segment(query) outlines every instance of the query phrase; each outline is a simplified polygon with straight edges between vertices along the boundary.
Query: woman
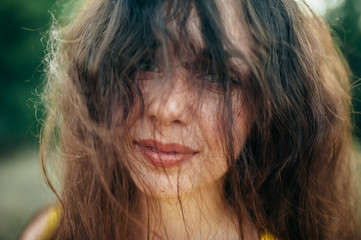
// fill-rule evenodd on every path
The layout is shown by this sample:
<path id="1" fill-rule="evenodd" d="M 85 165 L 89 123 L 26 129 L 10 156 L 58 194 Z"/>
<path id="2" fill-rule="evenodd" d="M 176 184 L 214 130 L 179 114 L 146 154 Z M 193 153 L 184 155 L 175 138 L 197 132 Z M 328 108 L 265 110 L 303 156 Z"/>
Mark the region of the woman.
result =
<path id="1" fill-rule="evenodd" d="M 45 101 L 48 111 L 42 138 L 42 160 L 47 161 L 56 159 L 61 168 L 60 189 L 51 186 L 59 200 L 59 207 L 54 207 L 56 224 L 46 237 L 50 239 L 297 239 L 358 239 L 356 196 L 350 172 L 351 148 L 349 112 L 348 76 L 344 60 L 338 55 L 324 22 L 307 8 L 291 0 L 270 1 L 230 0 L 143 1 L 139 0 L 87 0 L 76 18 L 66 25 L 53 31 L 48 64 L 49 80 L 47 84 Z"/>

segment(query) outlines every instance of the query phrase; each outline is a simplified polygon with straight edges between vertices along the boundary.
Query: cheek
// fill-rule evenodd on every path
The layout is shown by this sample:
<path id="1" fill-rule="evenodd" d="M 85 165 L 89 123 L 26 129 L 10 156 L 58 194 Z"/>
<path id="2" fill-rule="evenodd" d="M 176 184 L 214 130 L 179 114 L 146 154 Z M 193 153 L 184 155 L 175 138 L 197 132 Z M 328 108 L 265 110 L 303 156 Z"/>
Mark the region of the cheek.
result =
<path id="1" fill-rule="evenodd" d="M 197 112 L 198 119 L 197 119 L 199 127 L 205 143 L 212 152 L 219 152 L 223 149 L 222 145 L 222 139 L 224 138 L 222 128 L 222 123 L 220 115 L 221 111 L 219 101 L 217 98 L 208 96 L 203 99 L 202 103 L 199 107 L 198 114 Z"/>
<path id="2" fill-rule="evenodd" d="M 144 85 L 142 82 L 138 83 L 138 86 L 142 93 L 138 93 L 134 95 L 133 104 L 129 107 L 128 112 L 129 110 L 126 120 L 125 125 L 125 129 L 129 130 L 129 129 L 133 128 L 136 122 L 140 119 L 141 119 L 144 114 L 144 106 L 145 102 L 144 102 L 147 97 L 148 91 L 147 93 L 144 89 Z M 119 115 L 118 120 L 119 124 L 122 120 L 123 115 Z"/>
<path id="3" fill-rule="evenodd" d="M 249 112 L 244 102 L 241 91 L 240 92 L 234 93 L 232 101 L 232 108 L 233 122 L 232 131 L 234 139 L 234 143 L 233 144 L 235 156 L 233 157 L 237 158 L 241 152 L 248 136 L 250 127 Z"/>
<path id="4" fill-rule="evenodd" d="M 248 135 L 249 129 L 247 122 L 247 117 L 246 111 L 243 110 L 241 114 L 236 116 L 233 127 L 234 139 L 234 143 L 233 145 L 235 154 L 236 154 L 235 158 L 237 158 L 241 152 L 244 145 L 246 141 Z"/>
<path id="5" fill-rule="evenodd" d="M 232 116 L 233 114 L 233 122 L 232 127 L 228 122 L 227 118 L 224 117 L 222 105 L 217 101 L 207 99 L 200 109 L 199 121 L 199 125 L 202 132 L 203 137 L 210 151 L 215 158 L 220 158 L 227 159 L 228 154 L 227 151 L 227 145 L 228 147 L 227 138 L 228 128 L 231 127 L 232 136 L 233 140 L 230 146 L 232 147 L 235 154 L 232 158 L 237 158 L 241 152 L 247 137 L 249 128 L 248 125 L 247 110 L 243 106 L 240 100 L 234 100 L 233 103 Z"/>

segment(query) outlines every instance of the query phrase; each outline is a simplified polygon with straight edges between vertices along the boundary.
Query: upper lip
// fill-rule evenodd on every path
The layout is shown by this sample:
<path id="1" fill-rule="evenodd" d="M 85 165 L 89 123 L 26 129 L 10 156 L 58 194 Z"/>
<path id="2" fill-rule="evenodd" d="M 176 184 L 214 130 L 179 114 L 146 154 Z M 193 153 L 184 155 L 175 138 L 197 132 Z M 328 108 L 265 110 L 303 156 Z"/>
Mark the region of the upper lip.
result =
<path id="1" fill-rule="evenodd" d="M 181 144 L 175 143 L 162 143 L 157 141 L 153 139 L 145 139 L 137 141 L 137 143 L 145 147 L 152 148 L 159 152 L 168 153 L 187 154 L 194 154 L 198 152 L 198 151 L 191 148 L 187 146 Z"/>

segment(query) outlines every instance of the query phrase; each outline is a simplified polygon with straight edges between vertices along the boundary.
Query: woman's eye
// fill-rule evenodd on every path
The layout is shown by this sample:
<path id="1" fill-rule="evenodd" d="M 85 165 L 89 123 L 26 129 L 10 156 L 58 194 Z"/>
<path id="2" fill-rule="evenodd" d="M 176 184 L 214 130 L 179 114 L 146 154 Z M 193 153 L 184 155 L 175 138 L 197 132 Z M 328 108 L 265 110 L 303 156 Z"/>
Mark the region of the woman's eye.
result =
<path id="1" fill-rule="evenodd" d="M 160 70 L 158 66 L 154 63 L 150 61 L 146 61 L 139 63 L 138 67 L 140 71 L 147 72 L 159 72 Z"/>
<path id="2" fill-rule="evenodd" d="M 220 92 L 224 91 L 223 86 L 222 88 L 222 83 L 218 75 L 214 73 L 208 73 L 201 75 L 199 79 L 201 79 L 205 85 L 206 88 L 211 91 L 214 92 L 220 93 Z M 231 72 L 230 74 L 229 72 L 228 78 L 229 84 L 234 87 L 238 87 L 240 86 L 240 82 L 239 78 L 236 73 Z"/>
<path id="3" fill-rule="evenodd" d="M 203 74 L 201 78 L 207 83 L 218 84 L 218 78 L 215 74 L 211 73 L 208 73 L 204 75 Z"/>
<path id="4" fill-rule="evenodd" d="M 231 72 L 229 75 L 229 79 L 230 79 L 232 85 L 236 86 L 240 86 L 240 79 L 235 73 Z"/>
<path id="5" fill-rule="evenodd" d="M 208 90 L 215 93 L 219 94 L 222 90 L 221 83 L 220 83 L 218 75 L 213 73 L 204 73 L 206 74 L 202 74 L 199 78 L 202 82 L 202 86 L 203 86 Z"/>

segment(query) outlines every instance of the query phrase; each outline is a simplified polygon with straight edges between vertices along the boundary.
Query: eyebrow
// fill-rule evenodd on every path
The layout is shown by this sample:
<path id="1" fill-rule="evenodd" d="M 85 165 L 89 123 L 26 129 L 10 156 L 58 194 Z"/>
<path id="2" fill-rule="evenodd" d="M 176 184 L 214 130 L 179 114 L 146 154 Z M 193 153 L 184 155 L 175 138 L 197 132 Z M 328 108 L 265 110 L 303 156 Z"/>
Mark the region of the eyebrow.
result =
<path id="1" fill-rule="evenodd" d="M 197 52 L 195 58 L 190 64 L 194 66 L 197 65 L 202 64 L 207 66 L 208 67 L 213 65 L 214 58 L 213 57 L 211 52 L 208 48 L 204 48 Z M 225 60 L 230 70 L 235 69 L 241 69 L 245 70 L 247 68 L 245 63 L 243 59 L 241 58 L 237 58 L 236 54 L 232 53 L 237 50 L 235 50 L 229 49 L 231 50 L 226 50 L 225 55 Z M 234 61 L 234 59 L 237 59 L 237 62 Z"/>
<path id="2" fill-rule="evenodd" d="M 197 55 L 202 57 L 206 57 L 207 58 L 212 59 L 212 55 L 209 49 L 207 48 L 202 48 Z"/>
<path id="3" fill-rule="evenodd" d="M 207 48 L 203 49 L 202 49 L 197 53 L 196 54 L 196 59 L 203 59 L 211 61 L 213 61 L 213 57 L 211 51 Z M 232 49 L 228 49 L 230 50 L 225 50 L 225 59 L 228 60 L 237 56 L 233 53 L 237 51 L 238 50 Z M 243 63 L 243 60 L 242 61 Z"/>
<path id="4" fill-rule="evenodd" d="M 188 51 L 194 51 L 193 56 L 189 59 L 180 60 L 181 64 L 186 68 L 190 70 L 198 70 L 205 71 L 211 69 L 214 65 L 214 59 L 211 52 L 209 48 L 201 48 L 193 49 Z M 248 68 L 247 65 L 242 58 L 237 57 L 237 54 L 234 53 L 238 51 L 237 49 L 230 49 L 225 51 L 225 59 L 227 67 L 231 71 L 235 71 L 241 74 L 248 72 Z M 153 58 L 156 62 L 156 59 L 160 60 L 159 52 L 161 48 L 161 44 L 155 40 L 148 47 L 146 54 L 148 58 Z M 235 63 L 234 59 L 238 59 Z"/>
<path id="5" fill-rule="evenodd" d="M 228 72 L 229 71 L 233 74 L 238 75 L 236 76 L 240 79 L 245 79 L 249 78 L 250 74 L 250 70 L 248 66 L 241 56 L 237 54 L 235 54 L 239 51 L 235 49 L 230 49 L 225 51 L 225 59 Z M 203 64 L 201 61 L 200 69 L 204 71 L 205 70 L 207 70 L 213 66 L 213 60 L 211 52 L 207 49 L 202 49 L 197 57 L 201 57 L 203 62 Z M 198 64 L 200 63 L 195 63 Z"/>
<path id="6" fill-rule="evenodd" d="M 183 65 L 187 68 L 192 68 L 192 66 L 199 66 L 202 68 L 207 68 L 213 65 L 213 61 L 214 61 L 213 57 L 209 49 L 205 48 L 201 48 L 203 49 L 197 50 L 195 51 L 193 56 L 189 59 L 181 60 L 182 65 Z"/>

